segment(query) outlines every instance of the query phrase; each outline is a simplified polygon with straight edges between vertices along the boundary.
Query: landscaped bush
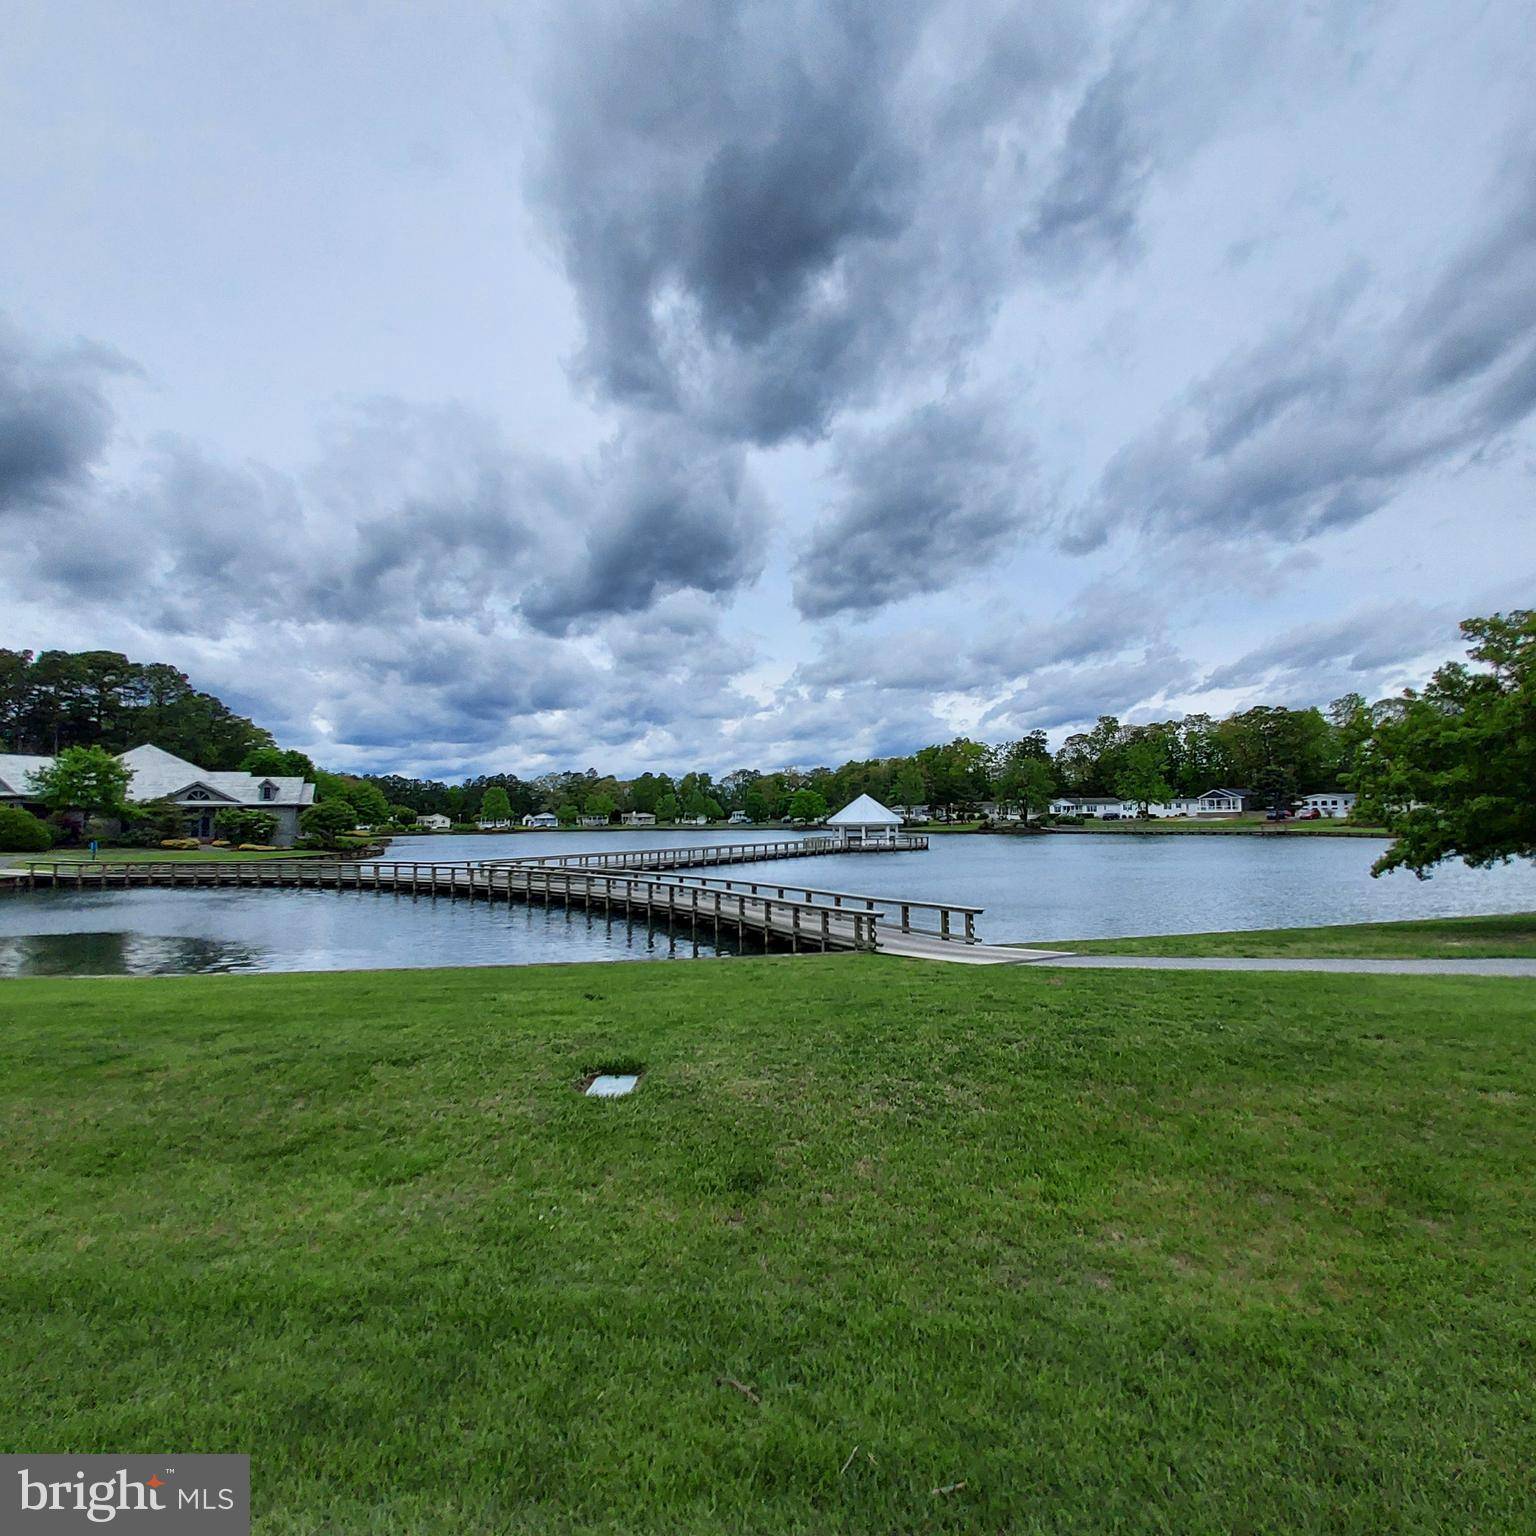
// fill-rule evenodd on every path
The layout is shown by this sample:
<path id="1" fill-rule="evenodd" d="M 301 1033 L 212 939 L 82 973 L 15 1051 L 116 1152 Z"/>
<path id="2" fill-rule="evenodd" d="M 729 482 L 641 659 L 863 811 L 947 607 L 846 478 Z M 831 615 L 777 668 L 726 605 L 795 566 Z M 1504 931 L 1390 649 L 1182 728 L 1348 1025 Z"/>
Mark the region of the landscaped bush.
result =
<path id="1" fill-rule="evenodd" d="M 0 851 L 13 852 L 41 852 L 50 849 L 54 842 L 54 833 L 50 825 L 21 808 L 0 806 Z"/>
<path id="2" fill-rule="evenodd" d="M 300 816 L 300 829 L 304 835 L 302 846 L 323 849 L 335 849 L 341 846 L 341 840 L 350 834 L 356 821 L 356 814 L 350 804 L 344 801 L 333 800 L 318 803 L 306 809 Z"/>
<path id="3" fill-rule="evenodd" d="M 130 803 L 126 808 L 121 829 L 114 840 L 123 846 L 140 847 L 152 847 L 162 844 L 165 839 L 178 839 L 185 836 L 188 818 L 187 812 L 173 801 L 162 798 L 138 803 Z"/>
<path id="4" fill-rule="evenodd" d="M 214 819 L 214 827 L 219 836 L 229 842 L 244 841 L 266 843 L 271 841 L 276 833 L 278 824 L 276 816 L 259 810 L 240 808 L 230 808 L 218 812 Z"/>
<path id="5" fill-rule="evenodd" d="M 201 845 L 198 839 L 187 837 L 166 839 L 162 840 L 159 845 L 163 848 L 185 851 L 190 851 L 199 849 Z"/>

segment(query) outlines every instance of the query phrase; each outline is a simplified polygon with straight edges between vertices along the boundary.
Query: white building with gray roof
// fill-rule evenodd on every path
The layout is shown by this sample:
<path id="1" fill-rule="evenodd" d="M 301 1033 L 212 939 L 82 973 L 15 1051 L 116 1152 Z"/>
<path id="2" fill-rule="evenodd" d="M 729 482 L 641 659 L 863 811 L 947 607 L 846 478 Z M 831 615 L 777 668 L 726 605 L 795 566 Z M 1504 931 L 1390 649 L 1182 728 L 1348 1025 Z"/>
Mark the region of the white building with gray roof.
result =
<path id="1" fill-rule="evenodd" d="M 187 814 L 189 836 L 214 837 L 214 818 L 222 809 L 249 809 L 270 813 L 277 821 L 277 831 L 273 840 L 279 846 L 291 846 L 299 835 L 299 816 L 315 799 L 315 785 L 297 776 L 264 776 L 235 771 L 206 770 L 148 743 L 120 755 L 120 760 L 131 772 L 126 798 L 135 803 L 164 799 L 179 805 Z M 23 805 L 36 802 L 31 789 L 31 776 L 53 764 L 52 756 L 0 755 L 0 804 Z"/>

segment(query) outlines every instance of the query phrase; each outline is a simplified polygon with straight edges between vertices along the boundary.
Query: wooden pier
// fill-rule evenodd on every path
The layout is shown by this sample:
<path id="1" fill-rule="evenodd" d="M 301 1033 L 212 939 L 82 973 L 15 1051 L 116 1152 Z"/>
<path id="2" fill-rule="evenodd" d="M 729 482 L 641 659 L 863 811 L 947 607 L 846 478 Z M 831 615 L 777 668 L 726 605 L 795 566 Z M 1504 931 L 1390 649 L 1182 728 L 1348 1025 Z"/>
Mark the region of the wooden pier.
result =
<path id="1" fill-rule="evenodd" d="M 603 851 L 472 862 L 368 861 L 314 858 L 244 860 L 86 861 L 36 860 L 12 871 L 11 888 L 94 890 L 139 888 L 330 889 L 577 907 L 720 935 L 726 931 L 793 950 L 874 950 L 915 955 L 940 953 L 954 946 L 977 946 L 975 920 L 982 907 L 839 891 L 771 879 L 694 874 L 686 870 L 849 851 L 839 838 L 812 838 L 783 843 L 709 844 L 683 848 Z M 909 837 L 883 847 L 925 848 L 927 838 Z"/>
<path id="2" fill-rule="evenodd" d="M 927 850 L 929 843 L 926 834 L 900 834 L 880 844 L 850 844 L 836 836 L 812 836 L 801 839 L 733 844 L 708 844 L 685 847 L 650 847 L 635 849 L 601 850 L 475 861 L 479 868 L 493 868 L 517 865 L 538 865 L 577 869 L 677 870 L 830 855 Z"/>
<path id="3" fill-rule="evenodd" d="M 791 950 L 873 950 L 878 948 L 878 914 L 761 894 L 718 890 L 643 873 L 511 865 L 489 868 L 464 864 L 307 860 L 30 863 L 12 886 L 29 889 L 268 889 L 285 888 L 355 890 L 404 895 L 557 904 L 679 926 L 718 937 L 727 932 Z"/>

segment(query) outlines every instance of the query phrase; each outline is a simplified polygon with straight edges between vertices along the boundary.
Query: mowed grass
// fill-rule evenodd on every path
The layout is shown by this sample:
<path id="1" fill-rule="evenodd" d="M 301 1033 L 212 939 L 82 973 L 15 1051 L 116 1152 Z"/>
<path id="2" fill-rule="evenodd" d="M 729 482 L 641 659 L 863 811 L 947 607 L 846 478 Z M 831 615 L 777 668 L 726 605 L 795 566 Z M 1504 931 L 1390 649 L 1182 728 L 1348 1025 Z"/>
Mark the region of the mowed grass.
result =
<path id="1" fill-rule="evenodd" d="M 272 851 L 239 850 L 235 847 L 182 850 L 155 848 L 103 848 L 93 857 L 87 849 L 63 848 L 35 854 L 16 854 L 9 857 L 12 864 L 24 866 L 28 863 L 124 863 L 228 861 L 253 861 L 281 859 L 338 858 L 337 854 L 317 850 L 283 849 Z"/>
<path id="2" fill-rule="evenodd" d="M 1519 980 L 986 971 L 852 956 L 484 970 L 148 980 L 20 980 L 0 984 L 6 1063 L 0 1091 L 4 1450 L 249 1451 L 259 1532 L 1499 1532 L 1529 1529 L 1533 1512 L 1536 992 Z M 645 1069 L 634 1097 L 588 1101 L 573 1086 L 597 1068 Z"/>
<path id="3" fill-rule="evenodd" d="M 1042 947 L 1084 952 L 1161 956 L 1373 958 L 1536 958 L 1536 913 L 1518 914 L 1282 929 L 1090 940 L 1040 941 Z"/>
<path id="4" fill-rule="evenodd" d="M 1071 832 L 1110 833 L 1141 835 L 1173 835 L 1184 834 L 1351 837 L 1380 839 L 1390 836 L 1385 829 L 1360 825 L 1334 818 L 1273 823 L 1262 816 L 1217 821 L 1179 818 L 1131 819 L 1116 821 L 1088 818 L 1080 825 L 1055 830 Z"/>

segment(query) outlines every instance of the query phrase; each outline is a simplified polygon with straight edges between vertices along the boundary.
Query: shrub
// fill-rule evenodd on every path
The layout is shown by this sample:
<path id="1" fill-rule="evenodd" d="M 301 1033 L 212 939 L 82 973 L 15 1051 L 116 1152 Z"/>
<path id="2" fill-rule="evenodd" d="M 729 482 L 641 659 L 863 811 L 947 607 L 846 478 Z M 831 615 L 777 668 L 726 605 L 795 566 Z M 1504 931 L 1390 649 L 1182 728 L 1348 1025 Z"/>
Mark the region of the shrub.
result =
<path id="1" fill-rule="evenodd" d="M 186 851 L 197 850 L 201 846 L 199 840 L 194 837 L 163 839 L 159 845 L 163 848 Z"/>
<path id="2" fill-rule="evenodd" d="M 267 844 L 247 843 L 240 843 L 238 847 L 237 851 L 253 851 L 268 852 L 277 851 L 274 845 Z"/>
<path id="3" fill-rule="evenodd" d="M 276 817 L 269 813 L 249 808 L 230 808 L 218 812 L 214 819 L 214 826 L 220 837 L 229 841 L 271 842 L 276 833 L 278 824 Z"/>
<path id="4" fill-rule="evenodd" d="M 333 849 L 341 846 L 340 840 L 350 834 L 357 816 L 349 803 L 342 801 L 324 801 L 308 808 L 300 815 L 300 828 L 304 836 L 304 846 L 312 848 Z"/>
<path id="5" fill-rule="evenodd" d="M 39 852 L 49 850 L 54 844 L 54 833 L 49 825 L 23 809 L 12 807 L 0 807 L 0 850 L 8 852 Z"/>
<path id="6" fill-rule="evenodd" d="M 173 801 L 163 798 L 131 804 L 126 806 L 123 827 L 118 839 L 126 846 L 154 846 L 166 839 L 178 839 L 186 835 L 188 813 Z"/>

